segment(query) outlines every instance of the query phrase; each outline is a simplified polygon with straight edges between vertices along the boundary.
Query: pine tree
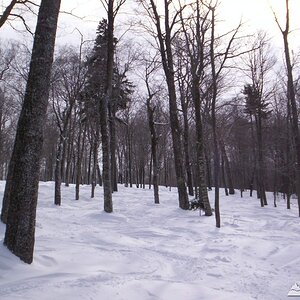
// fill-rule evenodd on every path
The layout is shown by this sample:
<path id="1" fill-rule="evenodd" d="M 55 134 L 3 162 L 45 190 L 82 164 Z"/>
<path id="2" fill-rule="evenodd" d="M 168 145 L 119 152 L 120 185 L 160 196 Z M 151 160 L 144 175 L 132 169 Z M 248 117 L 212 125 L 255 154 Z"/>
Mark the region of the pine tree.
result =
<path id="1" fill-rule="evenodd" d="M 259 199 L 260 197 L 261 206 L 268 205 L 265 192 L 264 167 L 263 144 L 263 132 L 262 123 L 263 119 L 266 119 L 269 113 L 268 107 L 269 103 L 262 98 L 262 94 L 257 87 L 253 85 L 248 84 L 244 86 L 243 94 L 245 95 L 245 113 L 249 115 L 251 122 L 251 127 L 253 124 L 253 120 L 255 123 L 256 137 L 257 151 L 258 152 L 254 151 L 256 167 L 257 189 Z"/>
<path id="2" fill-rule="evenodd" d="M 133 86 L 126 77 L 125 73 L 120 73 L 116 66 L 113 67 L 112 90 L 111 97 L 106 104 L 108 78 L 107 74 L 108 68 L 108 25 L 106 19 L 102 19 L 99 24 L 93 50 L 89 58 L 87 59 L 88 71 L 86 83 L 81 97 L 84 107 L 84 111 L 92 132 L 94 145 L 94 158 L 93 187 L 95 184 L 95 178 L 96 174 L 95 169 L 96 165 L 97 153 L 100 142 L 99 128 L 101 128 L 102 140 L 102 144 L 103 158 L 108 161 L 103 162 L 103 179 L 107 178 L 107 192 L 110 184 L 110 189 L 117 190 L 116 150 L 116 127 L 115 123 L 117 110 L 126 108 L 126 104 L 130 99 L 132 92 Z M 114 38 L 114 52 L 118 40 Z"/>

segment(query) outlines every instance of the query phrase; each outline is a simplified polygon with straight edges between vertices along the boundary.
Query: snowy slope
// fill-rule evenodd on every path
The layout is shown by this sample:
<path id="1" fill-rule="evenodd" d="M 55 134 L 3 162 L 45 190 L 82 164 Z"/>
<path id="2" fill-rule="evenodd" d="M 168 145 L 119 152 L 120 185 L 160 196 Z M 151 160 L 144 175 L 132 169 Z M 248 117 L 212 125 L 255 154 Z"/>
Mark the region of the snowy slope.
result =
<path id="1" fill-rule="evenodd" d="M 258 199 L 246 196 L 242 199 L 237 195 L 228 197 L 222 196 L 221 203 L 222 229 L 216 229 L 214 217 L 199 216 L 199 211 L 183 211 L 179 209 L 176 191 L 160 187 L 161 205 L 154 205 L 152 190 L 147 189 L 127 188 L 119 185 L 119 192 L 114 194 L 114 214 L 103 213 L 102 190 L 98 186 L 95 199 L 89 199 L 90 187 L 84 185 L 81 189 L 81 200 L 74 201 L 74 186 L 62 188 L 63 199 L 61 208 L 53 205 L 54 184 L 50 183 L 40 183 L 40 190 L 37 217 L 35 256 L 33 265 L 27 265 L 11 254 L 3 245 L 5 227 L 1 222 L 0 229 L 0 300 L 21 300 L 146 300 L 150 299 L 173 300 L 246 300 L 251 299 L 278 300 L 287 299 L 287 295 L 292 285 L 300 280 L 300 220 L 297 216 L 297 209 L 294 203 L 290 211 L 286 210 L 284 200 L 280 200 L 276 209 L 272 205 L 260 209 Z M 0 198 L 2 199 L 5 182 L 0 182 Z"/>

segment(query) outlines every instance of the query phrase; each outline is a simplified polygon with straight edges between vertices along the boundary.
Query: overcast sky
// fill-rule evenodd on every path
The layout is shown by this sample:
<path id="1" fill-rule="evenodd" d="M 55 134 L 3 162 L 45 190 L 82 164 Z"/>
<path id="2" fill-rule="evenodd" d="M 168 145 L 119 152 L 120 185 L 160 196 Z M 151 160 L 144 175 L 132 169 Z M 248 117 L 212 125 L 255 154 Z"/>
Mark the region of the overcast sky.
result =
<path id="1" fill-rule="evenodd" d="M 270 7 L 272 6 L 274 10 L 283 24 L 285 7 L 285 0 L 221 0 L 221 6 L 219 10 L 219 18 L 225 21 L 223 26 L 230 28 L 236 27 L 241 17 L 245 23 L 245 29 L 251 32 L 260 29 L 264 29 L 268 31 L 270 35 L 274 37 L 279 45 L 281 42 L 281 35 L 275 23 L 273 14 Z M 75 15 L 79 16 L 84 19 L 80 19 L 64 14 L 60 14 L 59 31 L 58 29 L 57 41 L 61 44 L 70 42 L 75 43 L 79 43 L 80 39 L 80 35 L 76 29 L 80 30 L 84 36 L 84 39 L 94 39 L 98 21 L 106 15 L 100 0 L 62 0 L 61 10 L 71 12 Z M 300 20 L 299 16 L 300 8 L 300 0 L 290 0 L 291 19 L 292 29 L 300 28 Z M 16 34 L 7 24 L 0 29 L 0 38 L 10 38 L 24 39 L 24 34 Z M 298 47 L 300 44 L 300 31 L 296 30 L 293 34 L 292 40 L 294 45 Z M 125 11 L 130 14 L 130 0 L 126 0 L 129 2 L 124 5 L 123 14 L 118 18 L 124 19 Z M 4 4 L 11 1 L 6 0 L 0 0 Z M 28 34 L 26 39 L 29 39 Z M 34 31 L 34 25 L 32 27 Z"/>

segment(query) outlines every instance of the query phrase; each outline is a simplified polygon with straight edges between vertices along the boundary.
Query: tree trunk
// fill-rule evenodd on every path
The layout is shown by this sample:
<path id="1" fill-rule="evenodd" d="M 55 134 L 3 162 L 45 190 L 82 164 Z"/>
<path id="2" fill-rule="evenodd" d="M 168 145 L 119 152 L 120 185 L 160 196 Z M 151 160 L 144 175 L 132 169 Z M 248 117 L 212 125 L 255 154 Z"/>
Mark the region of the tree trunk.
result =
<path id="1" fill-rule="evenodd" d="M 152 172 L 153 158 L 152 149 L 151 152 L 149 164 L 149 189 L 151 189 L 152 181 Z"/>
<path id="2" fill-rule="evenodd" d="M 80 123 L 79 131 L 78 135 L 78 139 L 77 143 L 78 145 L 77 149 L 78 153 L 77 153 L 76 172 L 76 177 L 75 196 L 75 200 L 79 200 L 79 197 L 80 185 L 82 182 L 82 162 L 84 151 L 85 146 L 85 142 L 86 126 L 82 134 L 82 124 Z"/>
<path id="3" fill-rule="evenodd" d="M 152 98 L 150 94 L 148 99 L 146 103 L 147 105 L 148 121 L 151 139 L 151 154 L 153 165 L 153 178 L 154 196 L 154 200 L 155 204 L 159 204 L 159 198 L 158 177 L 158 165 L 157 148 L 158 140 L 155 128 L 154 117 L 154 108 L 151 108 L 151 106 L 150 102 Z"/>
<path id="4" fill-rule="evenodd" d="M 172 50 L 171 39 L 172 41 L 171 32 L 172 28 L 170 27 L 169 12 L 169 1 L 164 0 L 165 18 L 165 34 L 162 33 L 160 25 L 160 17 L 158 14 L 156 6 L 153 0 L 150 0 L 151 5 L 155 18 L 156 22 L 157 36 L 159 41 L 161 58 L 166 79 L 168 90 L 169 106 L 170 122 L 172 138 L 174 158 L 176 179 L 177 183 L 178 192 L 179 200 L 179 207 L 183 209 L 189 209 L 189 202 L 185 182 L 184 170 L 183 170 L 181 137 L 180 132 L 181 132 L 178 117 L 178 113 L 176 91 L 174 73 L 173 55 Z"/>
<path id="5" fill-rule="evenodd" d="M 222 177 L 225 193 L 226 197 L 227 196 L 229 195 L 227 186 L 227 182 L 225 174 L 225 166 L 224 157 L 222 154 L 222 160 L 221 164 L 222 172 Z"/>
<path id="6" fill-rule="evenodd" d="M 103 178 L 104 202 L 104 211 L 109 213 L 113 211 L 112 200 L 112 191 L 111 178 L 110 147 L 110 138 L 108 125 L 107 114 L 107 102 L 108 100 L 106 96 L 101 102 L 100 107 L 100 124 L 102 140 L 102 160 L 103 168 L 102 172 Z"/>
<path id="7" fill-rule="evenodd" d="M 42 0 L 39 11 L 29 72 L 25 95 L 21 113 L 19 119 L 14 147 L 10 167 L 12 168 L 11 173 L 11 179 L 7 187 L 9 192 L 6 201 L 9 205 L 6 230 L 4 242 L 8 249 L 26 263 L 32 263 L 33 257 L 35 234 L 36 207 L 37 203 L 40 165 L 40 161 L 42 153 L 43 135 L 43 125 L 45 121 L 48 102 L 51 69 L 52 65 L 58 16 L 61 0 Z"/>
<path id="8" fill-rule="evenodd" d="M 111 151 L 110 146 L 111 140 L 109 127 L 108 110 L 111 104 L 112 96 L 113 65 L 114 55 L 114 0 L 108 0 L 107 5 L 108 5 L 107 10 L 108 23 L 107 34 L 107 55 L 106 80 L 105 96 L 101 99 L 100 104 L 100 124 L 102 140 L 102 159 L 103 169 L 102 173 L 103 177 L 104 207 L 104 212 L 111 213 L 113 210 L 112 194 L 111 167 Z"/>
<path id="9" fill-rule="evenodd" d="M 206 174 L 206 183 L 208 190 L 212 191 L 212 183 L 211 166 L 211 162 L 210 164 L 211 159 L 207 152 L 207 150 L 204 146 L 204 158 L 206 171 L 206 173 L 204 169 L 204 174 Z M 200 127 L 202 128 L 202 124 L 201 125 Z M 202 123 L 202 121 L 200 122 Z M 203 136 L 203 133 L 202 134 Z"/>
<path id="10" fill-rule="evenodd" d="M 261 201 L 262 203 L 263 201 L 263 206 L 267 205 L 268 203 L 267 202 L 265 190 L 264 168 L 263 149 L 262 127 L 262 122 L 261 109 L 259 109 L 256 122 L 257 130 L 257 135 L 258 155 L 258 165 L 257 169 L 258 175 L 257 174 L 258 182 L 258 189 Z"/>
<path id="11" fill-rule="evenodd" d="M 215 32 L 215 12 L 214 8 L 211 9 L 212 15 L 211 41 L 210 50 L 210 55 L 212 74 L 212 97 L 211 112 L 213 136 L 214 170 L 214 174 L 215 196 L 215 211 L 216 227 L 219 228 L 221 227 L 220 219 L 219 198 L 219 177 L 220 163 L 219 150 L 217 134 L 216 111 L 217 89 L 217 80 L 215 66 L 214 48 L 215 38 L 214 36 Z"/>
<path id="12" fill-rule="evenodd" d="M 233 185 L 232 174 L 230 165 L 228 157 L 226 151 L 224 143 L 222 141 L 221 146 L 222 156 L 224 160 L 225 174 L 227 175 L 228 185 L 229 194 L 231 195 L 235 194 L 234 186 Z"/>
<path id="13" fill-rule="evenodd" d="M 298 117 L 297 102 L 296 104 L 295 90 L 293 76 L 293 68 L 291 62 L 290 56 L 290 52 L 288 40 L 289 28 L 289 2 L 290 1 L 286 0 L 286 26 L 285 31 L 281 30 L 283 35 L 284 47 L 285 57 L 288 77 L 287 82 L 287 96 L 291 109 L 292 125 L 292 129 L 293 137 L 295 142 L 296 158 L 296 192 L 298 200 L 298 213 L 300 218 L 300 135 L 298 121 L 299 123 Z"/>
<path id="14" fill-rule="evenodd" d="M 186 101 L 187 101 L 183 91 L 183 87 L 181 83 L 180 86 L 180 97 L 182 110 L 183 118 L 183 143 L 185 159 L 185 167 L 186 171 L 187 181 L 188 192 L 190 196 L 194 196 L 193 185 L 192 178 L 192 174 L 190 158 L 189 141 L 189 133 L 188 112 L 187 105 Z"/>
<path id="15" fill-rule="evenodd" d="M 192 96 L 195 109 L 196 134 L 196 159 L 197 175 L 199 182 L 194 184 L 199 187 L 199 198 L 203 201 L 204 205 L 205 215 L 207 216 L 211 216 L 212 212 L 208 196 L 206 181 L 205 165 L 204 152 L 203 129 L 202 129 L 201 106 L 200 102 L 199 85 L 199 81 L 198 77 L 194 77 L 192 84 Z"/>
<path id="16" fill-rule="evenodd" d="M 116 152 L 116 134 L 115 113 L 116 115 L 114 107 L 111 107 L 109 114 L 110 115 L 109 119 L 110 137 L 110 141 L 111 161 L 111 175 L 112 187 L 112 191 L 118 191 L 117 182 L 117 171 Z"/>
<path id="17" fill-rule="evenodd" d="M 98 157 L 99 139 L 99 131 L 97 130 L 95 138 L 94 138 L 92 150 L 93 156 L 92 176 L 92 181 L 91 198 L 94 198 L 95 194 L 95 188 L 97 184 L 97 175 L 98 161 Z"/>
<path id="18" fill-rule="evenodd" d="M 58 144 L 56 156 L 55 173 L 55 187 L 54 204 L 60 206 L 61 204 L 61 186 L 62 178 L 61 169 L 62 151 L 63 138 L 64 137 L 60 136 Z"/>
<path id="19" fill-rule="evenodd" d="M 132 176 L 132 148 L 131 135 L 129 127 L 129 123 L 127 126 L 127 137 L 128 147 L 127 145 L 128 153 L 127 171 L 127 183 L 129 180 L 129 185 L 131 188 L 133 183 Z"/>

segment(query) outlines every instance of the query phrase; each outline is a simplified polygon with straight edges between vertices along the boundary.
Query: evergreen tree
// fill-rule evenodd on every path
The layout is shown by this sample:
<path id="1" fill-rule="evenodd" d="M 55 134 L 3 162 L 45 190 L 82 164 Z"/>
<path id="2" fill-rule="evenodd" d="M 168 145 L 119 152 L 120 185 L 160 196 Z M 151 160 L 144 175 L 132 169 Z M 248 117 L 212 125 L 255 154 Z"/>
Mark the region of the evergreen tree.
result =
<path id="1" fill-rule="evenodd" d="M 250 115 L 251 127 L 253 131 L 253 121 L 254 121 L 256 134 L 255 144 L 257 145 L 257 151 L 254 150 L 254 157 L 256 169 L 257 189 L 258 194 L 258 198 L 260 198 L 261 206 L 268 205 L 265 190 L 265 182 L 264 175 L 265 171 L 263 149 L 263 132 L 262 123 L 263 119 L 266 119 L 269 113 L 268 108 L 269 103 L 265 101 L 262 97 L 262 93 L 256 86 L 249 84 L 244 86 L 243 94 L 245 95 L 245 113 Z M 254 135 L 252 130 L 252 137 Z"/>
<path id="2" fill-rule="evenodd" d="M 116 114 L 118 110 L 126 108 L 126 104 L 130 99 L 133 87 L 132 83 L 128 81 L 125 72 L 121 73 L 115 65 L 113 69 L 112 88 L 111 96 L 105 108 L 107 93 L 106 87 L 108 78 L 107 76 L 108 62 L 108 26 L 107 22 L 104 18 L 98 25 L 97 34 L 93 50 L 90 56 L 87 60 L 88 70 L 86 84 L 82 93 L 82 100 L 85 114 L 91 129 L 92 135 L 94 158 L 94 166 L 92 183 L 93 189 L 96 181 L 97 156 L 100 140 L 100 127 L 102 134 L 102 144 L 106 149 L 109 162 L 111 187 L 115 192 L 117 189 L 116 147 Z M 103 121 L 108 124 L 107 133 L 108 135 L 107 146 L 105 138 L 103 144 L 103 134 L 106 135 Z M 118 40 L 114 38 L 114 52 Z M 105 168 L 104 162 L 102 167 Z"/>

